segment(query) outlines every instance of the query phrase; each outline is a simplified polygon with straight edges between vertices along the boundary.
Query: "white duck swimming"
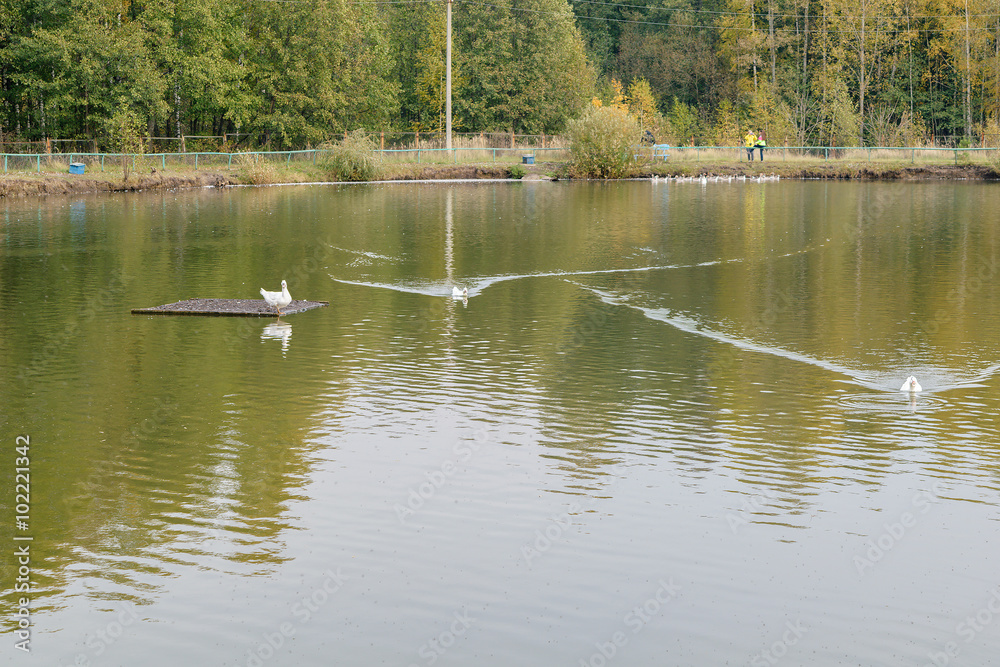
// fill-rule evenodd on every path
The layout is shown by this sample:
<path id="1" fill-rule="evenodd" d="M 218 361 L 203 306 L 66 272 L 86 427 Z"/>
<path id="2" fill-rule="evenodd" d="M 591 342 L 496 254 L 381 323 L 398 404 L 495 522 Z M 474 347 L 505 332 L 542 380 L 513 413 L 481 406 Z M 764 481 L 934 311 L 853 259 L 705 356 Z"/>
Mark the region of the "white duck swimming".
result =
<path id="1" fill-rule="evenodd" d="M 914 376 L 909 376 L 905 381 L 901 387 L 899 391 L 921 392 L 922 388 Z"/>
<path id="2" fill-rule="evenodd" d="M 288 290 L 286 281 L 282 279 L 281 284 L 282 290 L 279 292 L 273 292 L 267 291 L 261 288 L 260 292 L 267 304 L 276 308 L 278 315 L 281 316 L 281 309 L 286 307 L 292 302 L 292 298 Z"/>
<path id="3" fill-rule="evenodd" d="M 458 299 L 463 298 L 468 299 L 468 290 L 469 289 L 465 288 L 461 290 L 457 287 L 453 287 L 452 293 L 452 297 Z"/>

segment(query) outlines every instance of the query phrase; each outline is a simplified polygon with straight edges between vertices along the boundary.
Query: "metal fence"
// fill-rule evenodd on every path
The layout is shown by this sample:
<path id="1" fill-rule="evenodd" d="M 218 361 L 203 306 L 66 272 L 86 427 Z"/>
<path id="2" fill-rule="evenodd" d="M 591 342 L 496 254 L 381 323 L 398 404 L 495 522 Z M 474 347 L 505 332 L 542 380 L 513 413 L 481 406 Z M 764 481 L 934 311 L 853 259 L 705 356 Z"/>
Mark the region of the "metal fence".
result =
<path id="1" fill-rule="evenodd" d="M 134 171 L 150 172 L 155 170 L 240 168 L 262 162 L 270 165 L 316 164 L 331 152 L 328 148 L 291 151 L 207 152 L 123 154 L 84 152 L 50 153 L 2 153 L 3 173 L 46 172 L 68 171 L 71 164 L 83 164 L 85 171 L 121 171 L 124 161 Z M 1000 148 L 918 147 L 850 147 L 766 146 L 765 151 L 768 160 L 795 161 L 898 161 L 965 164 L 976 162 L 1000 162 Z M 548 161 L 564 161 L 570 158 L 570 150 L 562 146 L 479 147 L 422 147 L 390 148 L 379 151 L 387 162 L 402 164 L 429 164 L 534 163 L 537 157 Z M 652 147 L 637 148 L 638 157 L 652 161 L 729 163 L 748 160 L 745 146 L 671 146 L 667 157 L 655 155 Z"/>
<path id="2" fill-rule="evenodd" d="M 172 153 L 222 153 L 269 152 L 265 137 L 243 133 L 230 133 L 221 135 L 186 135 L 171 137 L 144 137 L 143 142 L 149 154 Z M 457 149 L 488 148 L 518 150 L 564 148 L 569 144 L 563 135 L 523 134 L 507 131 L 501 132 L 452 133 L 452 146 Z M 97 154 L 107 147 L 95 139 L 60 139 L 50 138 L 38 141 L 0 141 L 0 153 L 33 155 L 38 154 Z M 375 131 L 367 133 L 382 150 L 425 150 L 446 148 L 447 143 L 446 133 L 437 131 L 412 132 Z M 885 148 L 901 149 L 940 148 L 950 149 L 995 148 L 1000 147 L 1000 135 L 984 133 L 972 137 L 958 136 L 933 136 L 922 139 L 919 146 L 870 146 L 818 147 L 833 150 L 853 149 L 878 150 Z M 694 135 L 685 138 L 679 144 L 686 148 L 721 148 L 741 145 L 741 137 L 715 138 Z M 795 138 L 790 136 L 769 136 L 774 148 L 800 149 Z M 334 142 L 347 135 L 333 135 L 330 139 Z M 304 146 L 306 150 L 323 146 Z"/>
<path id="3" fill-rule="evenodd" d="M 872 162 L 885 161 L 908 161 L 915 164 L 918 158 L 923 162 L 939 163 L 951 162 L 956 165 L 974 162 L 976 157 L 981 162 L 1000 160 L 1000 149 L 985 147 L 936 147 L 932 146 L 916 147 L 867 147 L 833 146 L 827 147 L 770 145 L 763 148 L 769 159 L 785 161 L 821 159 L 825 161 L 847 160 Z M 744 146 L 671 146 L 671 160 L 698 160 L 730 155 L 738 161 L 748 160 L 751 149 Z M 756 159 L 760 157 L 759 148 L 752 149 Z"/>
<path id="4" fill-rule="evenodd" d="M 124 160 L 133 171 L 144 171 L 178 169 L 232 168 L 246 166 L 260 160 L 268 164 L 315 164 L 332 151 L 325 149 L 310 150 L 231 153 L 227 152 L 207 152 L 127 154 L 80 152 L 54 153 L 2 153 L 3 173 L 67 171 L 71 164 L 82 164 L 86 170 L 94 171 L 121 170 Z M 531 148 L 474 147 L 470 148 L 398 148 L 379 151 L 388 161 L 404 163 L 429 164 L 441 164 L 465 162 L 515 162 L 544 153 L 557 160 L 568 158 L 568 149 L 560 147 Z"/>

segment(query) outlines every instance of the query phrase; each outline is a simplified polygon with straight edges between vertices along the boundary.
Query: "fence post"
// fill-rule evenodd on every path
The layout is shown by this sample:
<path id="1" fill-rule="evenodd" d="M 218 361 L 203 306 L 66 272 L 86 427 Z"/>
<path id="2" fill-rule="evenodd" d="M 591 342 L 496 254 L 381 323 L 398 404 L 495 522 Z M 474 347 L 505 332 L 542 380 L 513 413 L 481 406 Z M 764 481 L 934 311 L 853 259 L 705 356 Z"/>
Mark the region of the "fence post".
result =
<path id="1" fill-rule="evenodd" d="M 194 165 L 195 170 L 198 170 L 198 152 L 194 153 L 195 159 L 195 167 Z"/>
<path id="2" fill-rule="evenodd" d="M 38 154 L 37 156 L 36 154 L 36 159 L 37 173 L 40 173 L 40 154 Z"/>
<path id="3" fill-rule="evenodd" d="M 165 171 L 165 154 L 161 153 L 161 170 Z"/>
<path id="4" fill-rule="evenodd" d="M 7 161 L 8 157 L 7 154 L 4 154 L 4 173 L 7 173 Z"/>
<path id="5" fill-rule="evenodd" d="M 829 158 L 829 148 L 824 148 L 825 154 L 825 160 L 828 160 Z"/>

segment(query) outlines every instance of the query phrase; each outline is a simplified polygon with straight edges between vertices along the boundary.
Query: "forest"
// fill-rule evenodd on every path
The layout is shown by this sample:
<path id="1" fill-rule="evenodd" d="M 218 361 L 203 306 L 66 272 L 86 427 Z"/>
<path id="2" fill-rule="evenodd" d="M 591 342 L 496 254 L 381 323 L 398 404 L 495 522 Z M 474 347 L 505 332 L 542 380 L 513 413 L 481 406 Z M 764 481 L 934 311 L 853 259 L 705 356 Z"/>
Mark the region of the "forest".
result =
<path id="1" fill-rule="evenodd" d="M 734 144 L 749 127 L 766 129 L 772 144 L 848 146 L 852 145 L 1000 144 L 1000 9 L 995 0 L 774 0 L 456 0 L 452 5 L 453 128 L 457 132 L 514 132 L 520 134 L 558 134 L 595 99 L 623 98 L 661 138 L 672 143 Z M 446 4 L 438 0 L 0 0 L 0 139 L 7 144 L 48 139 L 85 141 L 102 150 L 111 149 L 124 124 L 135 123 L 145 137 L 222 136 L 229 147 L 308 148 L 358 128 L 373 132 L 439 132 L 445 124 Z"/>

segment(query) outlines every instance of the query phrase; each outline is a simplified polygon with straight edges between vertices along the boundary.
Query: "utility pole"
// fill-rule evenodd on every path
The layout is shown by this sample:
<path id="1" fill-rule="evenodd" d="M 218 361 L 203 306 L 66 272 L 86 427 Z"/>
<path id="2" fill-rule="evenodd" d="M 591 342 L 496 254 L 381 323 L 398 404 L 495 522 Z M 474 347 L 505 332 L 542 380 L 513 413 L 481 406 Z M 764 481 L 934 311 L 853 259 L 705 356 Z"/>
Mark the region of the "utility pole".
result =
<path id="1" fill-rule="evenodd" d="M 450 151 L 452 148 L 452 79 L 451 75 L 452 63 L 452 0 L 446 0 L 447 12 L 447 35 L 446 58 L 446 148 Z"/>

